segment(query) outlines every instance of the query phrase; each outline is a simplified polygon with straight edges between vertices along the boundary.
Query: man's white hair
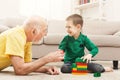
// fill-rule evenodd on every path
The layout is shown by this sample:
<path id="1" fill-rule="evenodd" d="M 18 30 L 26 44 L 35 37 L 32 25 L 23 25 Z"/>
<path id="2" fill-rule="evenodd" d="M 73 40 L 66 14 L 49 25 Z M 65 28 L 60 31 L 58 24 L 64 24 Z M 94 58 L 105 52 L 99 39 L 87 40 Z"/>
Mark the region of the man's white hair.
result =
<path id="1" fill-rule="evenodd" d="M 48 25 L 47 24 L 47 23 L 44 18 L 43 18 L 39 16 L 33 16 L 29 17 L 29 18 L 25 20 L 23 25 L 27 28 L 35 28 L 40 29 L 40 27 Z"/>

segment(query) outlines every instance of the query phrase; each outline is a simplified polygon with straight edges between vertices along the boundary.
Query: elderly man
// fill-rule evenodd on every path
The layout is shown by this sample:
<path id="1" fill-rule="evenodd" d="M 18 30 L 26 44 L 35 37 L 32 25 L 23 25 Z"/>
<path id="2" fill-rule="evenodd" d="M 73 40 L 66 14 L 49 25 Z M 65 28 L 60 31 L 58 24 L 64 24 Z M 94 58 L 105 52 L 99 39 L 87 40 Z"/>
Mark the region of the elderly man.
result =
<path id="1" fill-rule="evenodd" d="M 61 61 L 63 58 L 63 54 L 62 54 L 58 51 L 52 52 L 47 55 L 32 62 L 31 61 L 32 57 L 31 54 L 31 42 L 36 42 L 40 40 L 41 38 L 47 34 L 47 25 L 44 19 L 39 16 L 33 16 L 26 20 L 22 26 L 19 26 L 6 31 L 0 34 L 0 70 L 2 70 L 10 65 L 13 65 L 15 73 L 15 74 L 20 75 L 25 75 L 31 72 L 42 72 L 46 73 L 49 72 L 49 73 L 54 75 L 59 73 L 59 72 L 56 67 L 52 66 L 43 66 L 46 64 L 50 62 L 54 62 Z"/>

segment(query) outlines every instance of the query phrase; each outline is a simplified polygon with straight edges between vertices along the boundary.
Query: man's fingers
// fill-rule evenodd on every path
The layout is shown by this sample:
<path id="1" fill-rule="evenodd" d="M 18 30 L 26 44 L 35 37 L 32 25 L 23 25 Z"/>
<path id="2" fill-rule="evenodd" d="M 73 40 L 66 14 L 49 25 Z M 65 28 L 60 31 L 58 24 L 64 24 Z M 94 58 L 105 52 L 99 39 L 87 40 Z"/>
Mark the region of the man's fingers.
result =
<path id="1" fill-rule="evenodd" d="M 64 54 L 59 54 L 59 61 L 63 60 L 64 58 Z"/>
<path id="2" fill-rule="evenodd" d="M 58 69 L 55 67 L 51 67 L 51 69 L 49 69 L 50 74 L 53 75 L 58 75 L 59 73 Z"/>
<path id="3" fill-rule="evenodd" d="M 53 75 L 54 74 L 52 69 L 49 69 L 50 74 Z"/>
<path id="4" fill-rule="evenodd" d="M 61 57 L 60 56 L 59 61 L 61 61 L 65 58 Z"/>
<path id="5" fill-rule="evenodd" d="M 53 73 L 54 71 L 54 75 L 55 75 L 59 74 L 59 70 L 58 72 L 57 68 L 54 67 L 53 69 L 54 69 Z"/>

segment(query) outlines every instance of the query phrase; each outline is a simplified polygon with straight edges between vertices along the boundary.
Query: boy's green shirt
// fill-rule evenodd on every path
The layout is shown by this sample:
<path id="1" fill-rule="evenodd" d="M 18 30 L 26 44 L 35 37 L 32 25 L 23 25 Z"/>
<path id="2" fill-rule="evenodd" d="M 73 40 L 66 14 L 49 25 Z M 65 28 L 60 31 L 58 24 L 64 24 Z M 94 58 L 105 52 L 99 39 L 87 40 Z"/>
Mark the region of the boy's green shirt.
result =
<path id="1" fill-rule="evenodd" d="M 98 52 L 98 48 L 87 36 L 82 34 L 81 32 L 79 36 L 76 40 L 74 37 L 68 35 L 64 37 L 64 38 L 61 42 L 59 46 L 59 49 L 64 50 L 65 54 L 64 58 L 64 62 L 70 62 L 74 63 L 76 58 L 78 57 L 82 58 L 81 57 L 85 55 L 84 48 L 85 50 L 85 46 L 89 51 L 91 55 L 92 53 L 92 57 L 94 57 Z"/>

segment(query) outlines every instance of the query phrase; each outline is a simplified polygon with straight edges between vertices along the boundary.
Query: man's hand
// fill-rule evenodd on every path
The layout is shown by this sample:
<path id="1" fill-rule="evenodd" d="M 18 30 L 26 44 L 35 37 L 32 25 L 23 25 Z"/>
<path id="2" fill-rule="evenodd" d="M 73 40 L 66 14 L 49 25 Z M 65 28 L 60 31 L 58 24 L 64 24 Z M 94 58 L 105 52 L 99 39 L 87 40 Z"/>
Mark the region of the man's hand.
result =
<path id="1" fill-rule="evenodd" d="M 57 67 L 53 66 L 51 66 L 47 68 L 48 73 L 52 75 L 58 75 L 59 73 L 59 69 L 58 71 Z"/>
<path id="2" fill-rule="evenodd" d="M 47 73 L 53 75 L 58 75 L 59 73 L 59 69 L 58 71 L 57 67 L 53 66 L 45 66 L 41 67 L 34 72 Z"/>
<path id="3" fill-rule="evenodd" d="M 91 62 L 92 56 L 92 54 L 88 54 L 81 58 L 81 60 L 82 58 L 84 62 L 86 60 L 87 64 L 89 62 Z"/>
<path id="4" fill-rule="evenodd" d="M 64 54 L 63 54 L 59 51 L 54 51 L 56 52 L 52 52 L 45 56 L 44 58 L 46 62 L 57 62 L 63 60 L 64 56 Z"/>

